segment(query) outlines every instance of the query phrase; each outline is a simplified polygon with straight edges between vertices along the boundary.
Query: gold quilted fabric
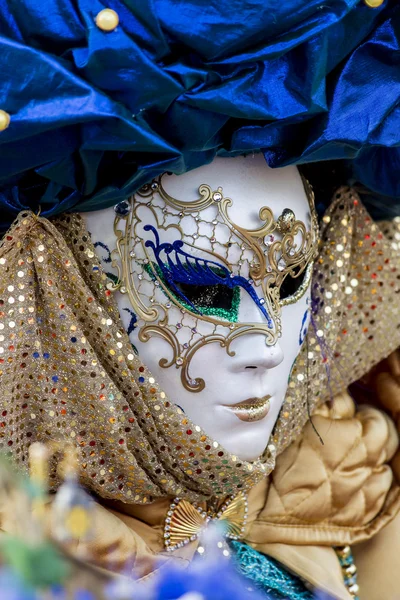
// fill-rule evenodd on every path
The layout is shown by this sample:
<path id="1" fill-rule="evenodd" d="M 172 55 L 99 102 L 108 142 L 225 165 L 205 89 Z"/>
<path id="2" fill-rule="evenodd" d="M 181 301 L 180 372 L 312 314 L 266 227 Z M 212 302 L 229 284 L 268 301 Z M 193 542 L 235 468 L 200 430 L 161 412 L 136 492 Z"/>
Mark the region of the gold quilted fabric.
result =
<path id="1" fill-rule="evenodd" d="M 400 501 L 400 470 L 396 460 L 390 464 L 398 449 L 399 439 L 394 422 L 387 414 L 371 406 L 363 406 L 356 413 L 353 400 L 347 393 L 336 398 L 332 408 L 326 404 L 319 409 L 313 420 L 306 425 L 301 436 L 291 444 L 278 459 L 275 470 L 270 476 L 266 500 L 249 529 L 247 539 L 260 550 L 267 543 L 286 543 L 343 545 L 365 539 L 394 516 Z M 323 441 L 323 446 L 313 428 L 317 430 Z M 400 407 L 400 393 L 396 402 Z"/>

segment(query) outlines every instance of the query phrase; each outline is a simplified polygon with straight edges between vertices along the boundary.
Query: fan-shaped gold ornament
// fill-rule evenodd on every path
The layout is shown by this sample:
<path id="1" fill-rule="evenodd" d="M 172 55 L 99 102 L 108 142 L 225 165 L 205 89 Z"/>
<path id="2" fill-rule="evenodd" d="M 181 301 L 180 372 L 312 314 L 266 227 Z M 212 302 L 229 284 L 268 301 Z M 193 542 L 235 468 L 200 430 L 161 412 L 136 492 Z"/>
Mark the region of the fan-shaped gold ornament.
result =
<path id="1" fill-rule="evenodd" d="M 164 535 L 165 545 L 166 551 L 172 551 L 185 545 L 197 539 L 204 528 L 212 521 L 221 521 L 226 525 L 225 532 L 225 537 L 232 539 L 239 539 L 242 537 L 247 519 L 248 506 L 247 501 L 247 497 L 244 492 L 240 492 L 237 496 L 228 500 L 220 509 L 216 514 L 205 510 L 187 501 L 176 498 L 171 504 L 165 520 Z"/>
<path id="2" fill-rule="evenodd" d="M 247 503 L 247 498 L 244 493 L 239 493 L 233 500 L 227 503 L 227 504 L 217 516 L 222 521 L 226 522 L 226 537 L 233 539 L 238 539 L 242 537 L 247 519 L 247 514 L 248 510 Z"/>

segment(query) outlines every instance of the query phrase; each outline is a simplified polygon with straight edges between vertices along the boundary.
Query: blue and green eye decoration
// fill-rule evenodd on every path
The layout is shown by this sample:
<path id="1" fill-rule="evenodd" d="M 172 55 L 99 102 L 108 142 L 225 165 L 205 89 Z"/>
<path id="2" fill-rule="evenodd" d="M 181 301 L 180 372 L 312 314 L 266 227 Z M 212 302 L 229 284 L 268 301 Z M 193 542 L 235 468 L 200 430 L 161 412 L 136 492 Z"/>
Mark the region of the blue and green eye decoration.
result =
<path id="1" fill-rule="evenodd" d="M 183 308 L 193 311 L 193 305 L 197 310 L 198 315 L 214 317 L 234 323 L 238 322 L 238 317 L 240 301 L 240 287 L 229 288 L 226 286 L 218 284 L 210 286 L 198 286 L 190 284 L 178 284 L 185 296 L 190 300 L 190 304 L 183 299 L 182 294 L 179 296 L 171 290 L 169 284 L 164 278 L 162 272 L 157 263 L 153 262 L 144 266 L 145 271 L 151 276 L 154 281 L 160 280 L 164 286 L 168 288 L 169 294 L 164 290 L 165 295 L 169 299 L 171 295 Z M 219 268 L 215 267 L 216 272 Z"/>
<path id="2" fill-rule="evenodd" d="M 172 243 L 166 242 L 161 244 L 157 230 L 152 225 L 145 225 L 144 230 L 153 234 L 154 240 L 146 240 L 145 247 L 153 251 L 155 262 L 155 269 L 158 276 L 174 297 L 184 306 L 200 316 L 214 316 L 224 318 L 231 322 L 237 322 L 240 299 L 240 289 L 245 290 L 257 306 L 267 321 L 268 327 L 273 328 L 273 320 L 266 309 L 264 298 L 259 298 L 251 282 L 243 276 L 233 275 L 225 266 L 210 260 L 194 256 L 184 250 L 185 243 L 181 240 L 177 240 Z"/>

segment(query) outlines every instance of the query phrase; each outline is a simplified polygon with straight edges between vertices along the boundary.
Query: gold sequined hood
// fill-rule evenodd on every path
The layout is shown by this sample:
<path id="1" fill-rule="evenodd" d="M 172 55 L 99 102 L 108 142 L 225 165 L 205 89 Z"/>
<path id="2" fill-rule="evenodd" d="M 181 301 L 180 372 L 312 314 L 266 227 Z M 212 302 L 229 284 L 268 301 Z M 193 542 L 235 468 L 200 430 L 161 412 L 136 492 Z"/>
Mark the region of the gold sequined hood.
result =
<path id="1" fill-rule="evenodd" d="M 5 237 L 0 250 L 0 378 L 1 400 L 0 448 L 11 453 L 19 465 L 27 467 L 29 446 L 36 441 L 73 443 L 78 449 L 81 482 L 101 497 L 146 504 L 157 497 L 183 495 L 193 500 L 230 495 L 253 485 L 272 470 L 274 463 L 274 452 L 263 460 L 250 464 L 228 454 L 185 416 L 181 409 L 168 399 L 133 350 L 122 324 L 112 294 L 106 287 L 107 278 L 100 268 L 89 236 L 79 215 L 67 216 L 52 222 L 29 213 L 22 213 Z M 58 485 L 56 470 L 52 471 L 52 488 Z"/>
<path id="2" fill-rule="evenodd" d="M 82 483 L 101 497 L 131 503 L 147 503 L 159 497 L 180 496 L 193 501 L 235 494 L 239 490 L 251 487 L 274 468 L 275 452 L 271 446 L 261 461 L 247 463 L 228 453 L 189 420 L 165 394 L 133 351 L 86 230 L 80 216 L 67 215 L 52 222 L 23 212 L 4 239 L 0 251 L 0 366 L 1 412 L 0 447 L 11 452 L 20 465 L 26 465 L 28 448 L 33 441 L 72 441 L 78 448 Z M 400 341 L 400 321 L 398 297 L 400 260 L 397 247 L 369 217 L 355 193 L 344 188 L 337 195 L 322 224 L 320 253 L 313 274 L 313 319 L 307 338 L 292 373 L 287 395 L 272 439 L 279 454 L 298 435 L 315 407 L 345 388 L 398 346 Z M 53 484 L 57 486 L 57 475 L 53 471 Z"/>

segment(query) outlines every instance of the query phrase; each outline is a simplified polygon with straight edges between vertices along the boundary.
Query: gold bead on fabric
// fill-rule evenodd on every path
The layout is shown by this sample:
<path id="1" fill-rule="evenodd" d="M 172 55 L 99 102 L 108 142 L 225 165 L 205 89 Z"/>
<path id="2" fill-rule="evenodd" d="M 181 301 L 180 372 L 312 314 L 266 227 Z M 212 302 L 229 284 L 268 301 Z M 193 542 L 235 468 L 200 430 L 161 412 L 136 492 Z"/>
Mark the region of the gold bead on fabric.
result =
<path id="1" fill-rule="evenodd" d="M 383 4 L 384 0 L 364 0 L 365 4 L 370 7 L 373 8 L 377 8 L 381 6 Z"/>
<path id="2" fill-rule="evenodd" d="M 114 10 L 110 9 L 102 9 L 97 15 L 95 21 L 98 28 L 106 32 L 110 32 L 115 30 L 119 23 L 119 16 Z"/>
<path id="3" fill-rule="evenodd" d="M 5 111 L 0 109 L 0 131 L 3 131 L 7 129 L 10 123 L 10 115 Z"/>

